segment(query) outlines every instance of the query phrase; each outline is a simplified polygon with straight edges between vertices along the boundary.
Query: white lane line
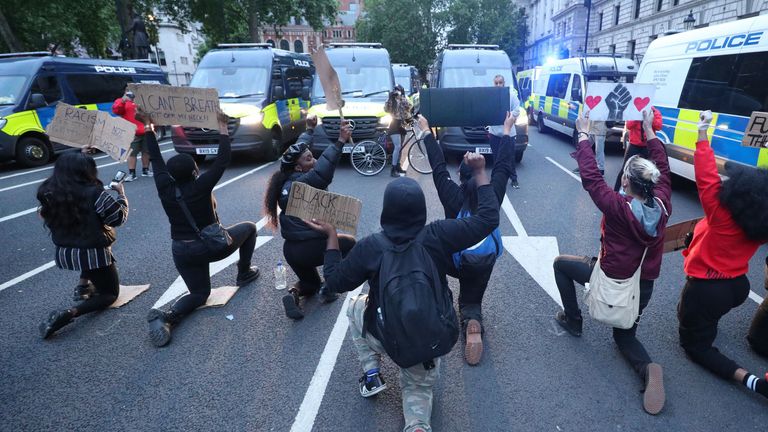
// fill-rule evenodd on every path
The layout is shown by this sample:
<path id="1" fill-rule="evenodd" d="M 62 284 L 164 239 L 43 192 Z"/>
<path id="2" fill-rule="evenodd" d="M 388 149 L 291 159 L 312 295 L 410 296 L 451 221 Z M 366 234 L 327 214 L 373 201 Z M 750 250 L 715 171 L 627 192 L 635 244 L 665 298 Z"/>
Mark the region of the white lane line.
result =
<path id="1" fill-rule="evenodd" d="M 526 230 L 524 228 L 521 220 L 514 209 L 506 194 L 505 195 L 502 204 L 502 209 L 507 216 L 509 220 L 516 232 L 519 237 L 528 237 Z"/>
<path id="2" fill-rule="evenodd" d="M 38 180 L 32 181 L 0 189 L 0 192 L 11 190 L 30 185 L 34 184 L 41 183 L 47 179 L 40 179 Z M 97 166 L 97 168 L 101 168 L 116 165 L 125 162 L 113 162 Z M 168 149 L 166 150 L 160 152 L 162 153 L 166 153 L 174 150 L 172 149 Z"/>
<path id="3" fill-rule="evenodd" d="M 349 325 L 349 321 L 346 315 L 350 300 L 354 296 L 358 295 L 362 289 L 362 285 L 353 291 L 347 294 L 330 335 L 321 356 L 290 431 L 295 432 L 311 432 L 313 428 L 317 414 L 321 405 L 329 381 L 335 365 Z"/>
<path id="4" fill-rule="evenodd" d="M 0 218 L 0 223 L 9 220 L 13 219 L 32 213 L 36 212 L 38 210 L 38 206 L 33 208 L 29 209 L 16 213 Z"/>
<path id="5" fill-rule="evenodd" d="M 545 157 L 547 160 L 562 170 L 576 180 L 580 182 L 582 182 L 581 181 L 580 177 L 575 174 L 570 170 L 566 168 L 562 165 L 551 158 L 549 157 Z"/>
<path id="6" fill-rule="evenodd" d="M 560 164 L 549 157 L 544 157 L 549 161 L 574 178 L 580 182 L 582 180 L 572 172 Z M 753 291 L 751 289 L 749 293 L 749 298 L 759 304 L 763 302 L 763 298 Z"/>
<path id="7" fill-rule="evenodd" d="M 237 176 L 224 182 L 217 185 L 213 190 L 218 190 L 218 189 L 234 182 L 249 175 L 269 166 L 275 162 L 269 162 Z"/>
<path id="8" fill-rule="evenodd" d="M 37 268 L 27 272 L 23 274 L 0 285 L 0 292 L 25 280 L 35 275 L 55 266 L 55 261 L 51 261 Z"/>

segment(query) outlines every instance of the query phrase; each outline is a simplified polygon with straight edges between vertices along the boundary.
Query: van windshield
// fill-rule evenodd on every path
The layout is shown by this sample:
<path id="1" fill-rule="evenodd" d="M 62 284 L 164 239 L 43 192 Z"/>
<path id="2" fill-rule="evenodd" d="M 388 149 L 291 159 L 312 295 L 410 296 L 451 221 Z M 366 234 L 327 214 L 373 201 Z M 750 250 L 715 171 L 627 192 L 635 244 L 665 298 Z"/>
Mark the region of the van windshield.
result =
<path id="1" fill-rule="evenodd" d="M 443 71 L 443 78 L 441 82 L 441 87 L 446 88 L 488 87 L 493 85 L 493 80 L 496 75 L 500 75 L 504 77 L 506 86 L 514 86 L 511 69 L 505 68 L 466 67 L 465 67 L 463 68 L 445 68 Z"/>
<path id="2" fill-rule="evenodd" d="M 9 75 L 5 76 L 0 76 L 0 105 L 16 105 L 18 101 L 23 95 L 24 86 L 27 80 L 27 76 L 17 75 Z"/>
<path id="3" fill-rule="evenodd" d="M 356 66 L 352 67 L 334 66 L 340 80 L 342 93 L 352 98 L 359 97 L 369 97 L 375 95 L 382 95 L 385 99 L 388 91 L 392 88 L 391 79 L 391 69 L 387 67 L 374 67 Z M 324 99 L 325 95 L 319 79 L 315 79 L 313 85 L 313 95 Z"/>
<path id="4" fill-rule="evenodd" d="M 412 92 L 411 85 L 410 75 L 408 74 L 406 75 L 395 75 L 395 82 L 403 87 L 406 93 L 409 94 Z"/>
<path id="5" fill-rule="evenodd" d="M 234 98 L 252 96 L 265 95 L 267 88 L 269 73 L 268 68 L 254 67 L 219 67 L 217 68 L 199 68 L 190 83 L 190 87 L 213 88 L 218 89 L 219 97 L 224 98 Z"/>

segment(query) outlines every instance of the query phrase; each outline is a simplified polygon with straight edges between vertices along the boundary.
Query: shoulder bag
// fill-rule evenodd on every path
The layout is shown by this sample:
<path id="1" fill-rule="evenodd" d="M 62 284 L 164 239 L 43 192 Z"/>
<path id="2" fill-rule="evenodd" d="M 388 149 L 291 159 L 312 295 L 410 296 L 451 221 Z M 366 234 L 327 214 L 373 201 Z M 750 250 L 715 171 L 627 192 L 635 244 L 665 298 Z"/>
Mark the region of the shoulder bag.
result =
<path id="1" fill-rule="evenodd" d="M 232 244 L 232 240 L 229 234 L 223 226 L 218 221 L 205 227 L 201 231 L 198 227 L 191 213 L 184 200 L 180 189 L 176 186 L 176 200 L 180 206 L 191 227 L 193 228 L 208 250 L 212 253 L 218 253 L 223 251 Z"/>
<path id="2" fill-rule="evenodd" d="M 640 264 L 634 274 L 629 279 L 616 279 L 608 277 L 601 268 L 599 255 L 591 275 L 588 288 L 585 294 L 585 303 L 587 304 L 590 316 L 596 320 L 617 328 L 628 329 L 634 325 L 639 315 L 640 277 L 643 263 L 647 252 L 647 247 L 643 254 Z"/>

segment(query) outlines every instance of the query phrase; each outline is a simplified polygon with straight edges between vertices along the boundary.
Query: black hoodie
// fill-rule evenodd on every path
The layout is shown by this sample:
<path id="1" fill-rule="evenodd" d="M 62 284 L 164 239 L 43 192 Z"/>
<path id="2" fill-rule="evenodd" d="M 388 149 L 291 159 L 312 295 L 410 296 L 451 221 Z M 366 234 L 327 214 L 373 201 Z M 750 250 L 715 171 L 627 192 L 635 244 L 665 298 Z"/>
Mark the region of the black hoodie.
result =
<path id="1" fill-rule="evenodd" d="M 395 244 L 403 244 L 410 241 L 419 241 L 426 249 L 433 260 L 440 275 L 444 288 L 448 289 L 446 274 L 453 265 L 451 255 L 477 243 L 489 235 L 499 223 L 499 203 L 493 189 L 489 184 L 478 188 L 478 209 L 474 215 L 467 218 L 436 221 L 426 225 L 426 206 L 424 194 L 416 180 L 404 177 L 389 183 L 385 191 L 381 219 L 382 233 L 365 237 L 359 241 L 343 261 L 339 250 L 328 250 L 325 255 L 324 274 L 327 289 L 332 292 L 344 292 L 351 291 L 367 281 L 371 287 L 365 314 L 365 329 L 375 330 L 373 312 L 377 306 L 377 299 L 372 296 L 378 286 L 381 261 L 384 250 L 382 244 L 375 236 L 383 234 Z"/>

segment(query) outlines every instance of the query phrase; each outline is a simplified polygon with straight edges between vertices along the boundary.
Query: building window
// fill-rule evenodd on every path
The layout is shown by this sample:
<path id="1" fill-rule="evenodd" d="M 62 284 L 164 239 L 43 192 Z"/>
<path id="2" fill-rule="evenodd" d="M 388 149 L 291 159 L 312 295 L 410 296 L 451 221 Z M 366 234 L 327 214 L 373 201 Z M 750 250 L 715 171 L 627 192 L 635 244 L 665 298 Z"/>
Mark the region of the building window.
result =
<path id="1" fill-rule="evenodd" d="M 188 49 L 190 56 L 192 53 L 192 45 L 190 44 L 188 44 Z"/>
<path id="2" fill-rule="evenodd" d="M 270 39 L 269 39 L 265 42 L 268 44 L 273 48 L 275 48 L 275 44 L 274 40 Z"/>
<path id="3" fill-rule="evenodd" d="M 167 63 L 165 54 L 164 50 L 158 48 L 157 52 L 158 60 L 160 66 L 167 66 Z"/>
<path id="4" fill-rule="evenodd" d="M 679 0 L 673 0 L 673 6 L 678 6 L 679 4 Z"/>
<path id="5" fill-rule="evenodd" d="M 187 65 L 188 63 L 188 58 L 184 56 L 181 56 L 180 59 L 180 63 L 184 65 Z"/>
<path id="6" fill-rule="evenodd" d="M 620 5 L 616 5 L 614 8 L 614 25 L 618 25 L 619 24 L 620 10 Z"/>
<path id="7" fill-rule="evenodd" d="M 636 19 L 638 19 L 640 15 L 641 4 L 642 0 L 635 0 L 635 4 L 634 17 Z"/>
<path id="8" fill-rule="evenodd" d="M 617 45 L 613 44 L 611 45 L 610 46 L 610 52 L 612 55 L 616 53 L 616 46 Z"/>
<path id="9" fill-rule="evenodd" d="M 304 52 L 303 47 L 303 42 L 300 40 L 296 40 L 294 43 L 294 51 L 298 53 L 302 53 Z"/>
<path id="10" fill-rule="evenodd" d="M 280 49 L 286 50 L 290 50 L 290 45 L 288 41 L 284 39 L 280 41 Z"/>
<path id="11" fill-rule="evenodd" d="M 603 26 L 603 12 L 600 12 L 598 15 L 598 31 L 602 30 Z"/>
<path id="12" fill-rule="evenodd" d="M 634 59 L 635 55 L 635 50 L 636 42 L 633 40 L 627 42 L 627 51 L 629 55 L 630 58 Z"/>
<path id="13" fill-rule="evenodd" d="M 347 30 L 347 38 L 351 38 L 352 37 L 351 30 Z"/>
<path id="14" fill-rule="evenodd" d="M 184 42 L 184 39 L 182 34 L 180 33 L 176 33 L 177 40 L 180 42 Z"/>
<path id="15" fill-rule="evenodd" d="M 595 53 L 599 53 L 598 54 L 600 53 L 600 48 L 598 47 L 595 48 Z"/>
<path id="16" fill-rule="evenodd" d="M 658 0 L 657 5 L 656 11 L 661 11 L 663 7 L 663 0 Z"/>
<path id="17" fill-rule="evenodd" d="M 191 80 L 191 73 L 187 72 L 184 73 L 185 77 L 186 83 L 189 84 Z"/>

